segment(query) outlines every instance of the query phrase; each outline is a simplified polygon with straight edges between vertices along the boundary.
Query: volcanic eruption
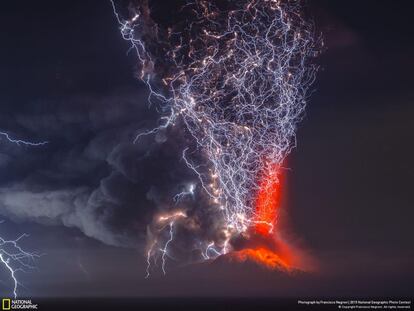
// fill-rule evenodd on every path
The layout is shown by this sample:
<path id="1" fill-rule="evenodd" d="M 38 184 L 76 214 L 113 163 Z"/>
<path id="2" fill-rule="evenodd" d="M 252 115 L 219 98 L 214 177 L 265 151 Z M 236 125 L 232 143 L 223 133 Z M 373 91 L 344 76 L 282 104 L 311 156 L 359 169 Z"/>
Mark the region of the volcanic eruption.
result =
<path id="1" fill-rule="evenodd" d="M 149 230 L 147 257 L 149 266 L 152 258 L 163 257 L 163 272 L 166 257 L 170 257 L 173 238 L 180 239 L 178 232 L 181 227 L 194 234 L 188 249 L 200 248 L 202 259 L 210 259 L 230 253 L 229 257 L 241 260 L 250 259 L 271 268 L 291 269 L 298 268 L 298 255 L 281 238 L 275 223 L 280 205 L 281 192 L 282 164 L 296 143 L 295 131 L 305 109 L 308 88 L 314 80 L 317 67 L 312 62 L 318 51 L 313 26 L 302 17 L 300 2 L 271 0 L 210 1 L 203 0 L 187 1 L 174 13 L 170 22 L 160 21 L 152 11 L 151 1 L 141 0 L 129 6 L 129 19 L 122 19 L 113 1 L 114 12 L 118 20 L 123 38 L 128 41 L 138 57 L 139 78 L 147 85 L 150 93 L 149 100 L 162 114 L 159 126 L 138 134 L 134 142 L 139 143 L 142 136 L 156 134 L 173 127 L 184 128 L 182 135 L 186 137 L 186 144 L 183 148 L 182 159 L 198 178 L 198 184 L 189 191 L 182 192 L 174 197 L 182 199 L 187 195 L 197 196 L 199 204 L 195 209 L 183 201 L 178 210 L 183 216 L 177 219 L 177 202 L 160 217 L 170 220 L 161 222 L 157 215 Z M 215 220 L 206 223 L 208 215 Z"/>

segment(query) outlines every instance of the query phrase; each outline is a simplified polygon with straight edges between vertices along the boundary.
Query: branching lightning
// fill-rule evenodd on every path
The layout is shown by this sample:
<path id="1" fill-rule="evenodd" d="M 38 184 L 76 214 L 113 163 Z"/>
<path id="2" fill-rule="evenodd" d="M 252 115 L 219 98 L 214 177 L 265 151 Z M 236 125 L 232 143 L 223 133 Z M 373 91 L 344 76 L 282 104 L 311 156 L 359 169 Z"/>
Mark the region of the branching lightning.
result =
<path id="1" fill-rule="evenodd" d="M 173 241 L 174 237 L 174 224 L 175 223 L 171 222 L 169 224 L 169 238 L 165 244 L 163 248 L 159 250 L 162 252 L 162 270 L 165 276 L 166 272 L 165 268 L 166 262 L 166 257 L 168 252 L 168 248 L 169 244 Z"/>
<path id="2" fill-rule="evenodd" d="M 34 269 L 33 263 L 35 258 L 39 257 L 40 255 L 36 253 L 31 253 L 26 251 L 21 247 L 19 245 L 19 241 L 23 238 L 27 237 L 27 234 L 23 234 L 14 240 L 6 240 L 0 237 L 0 260 L 2 264 L 9 273 L 11 278 L 13 281 L 13 295 L 15 299 L 17 297 L 17 293 L 18 287 L 20 283 L 17 278 L 17 273 L 20 272 L 29 270 Z M 16 139 L 12 138 L 9 133 L 0 131 L 0 137 L 4 137 L 8 142 L 13 144 L 30 146 L 35 147 L 45 145 L 49 142 L 46 141 L 36 142 L 26 140 Z"/>
<path id="3" fill-rule="evenodd" d="M 222 211 L 225 225 L 222 229 L 225 236 L 224 242 L 206 242 L 205 259 L 229 252 L 229 240 L 231 236 L 245 232 L 248 228 L 257 224 L 267 227 L 268 232 L 272 232 L 277 215 L 264 219 L 254 206 L 258 193 L 275 187 L 284 159 L 296 145 L 295 130 L 305 110 L 307 90 L 314 80 L 316 68 L 310 61 L 318 53 L 312 25 L 301 18 L 299 1 L 261 0 L 229 1 L 227 9 L 217 7 L 214 1 L 198 0 L 188 2 L 183 8 L 189 15 L 187 24 L 169 28 L 163 33 L 151 18 L 147 1 L 142 0 L 132 13 L 132 18 L 124 21 L 117 12 L 115 4 L 111 1 L 123 38 L 131 43 L 131 49 L 137 53 L 140 64 L 140 77 L 148 86 L 150 93 L 150 102 L 155 99 L 164 114 L 158 127 L 138 135 L 136 141 L 143 135 L 153 134 L 164 128 L 182 122 L 196 143 L 196 148 L 188 147 L 183 152 L 183 159 L 199 178 L 201 186 L 210 198 L 212 204 Z M 162 251 L 164 256 L 173 237 L 173 226 L 170 222 L 171 234 Z M 182 197 L 183 193 L 176 196 L 175 201 Z"/>
<path id="4" fill-rule="evenodd" d="M 176 223 L 183 219 L 188 218 L 184 211 L 180 210 L 177 210 L 166 214 L 157 215 L 154 222 L 155 226 L 154 230 L 158 236 L 163 233 L 165 234 L 167 232 L 168 239 L 162 246 L 158 245 L 163 242 L 156 239 L 151 239 L 149 245 L 147 252 L 147 259 L 146 278 L 148 278 L 150 274 L 151 264 L 151 258 L 155 258 L 154 259 L 155 264 L 160 253 L 161 255 L 162 266 L 161 266 L 164 276 L 166 273 L 166 259 L 170 256 L 168 248 L 170 243 L 174 240 L 174 227 Z"/>
<path id="5" fill-rule="evenodd" d="M 13 295 L 15 299 L 17 296 L 17 291 L 20 284 L 17 277 L 17 273 L 26 271 L 34 269 L 34 260 L 38 257 L 40 257 L 40 255 L 36 253 L 31 253 L 24 250 L 19 244 L 20 240 L 28 236 L 27 234 L 23 234 L 14 240 L 7 240 L 0 237 L 0 260 L 3 265 L 9 273 L 13 281 Z"/>

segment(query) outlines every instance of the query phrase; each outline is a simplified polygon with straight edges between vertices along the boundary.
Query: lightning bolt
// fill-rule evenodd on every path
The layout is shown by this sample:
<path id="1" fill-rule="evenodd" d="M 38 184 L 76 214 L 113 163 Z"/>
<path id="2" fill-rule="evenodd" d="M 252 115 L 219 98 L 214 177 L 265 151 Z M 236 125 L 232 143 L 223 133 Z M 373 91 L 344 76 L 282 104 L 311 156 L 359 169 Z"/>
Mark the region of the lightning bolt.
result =
<path id="1" fill-rule="evenodd" d="M 154 258 L 155 263 L 157 259 L 157 255 L 161 254 L 161 259 L 162 263 L 161 267 L 164 275 L 166 274 L 166 265 L 167 257 L 169 257 L 168 250 L 170 244 L 174 239 L 174 225 L 179 221 L 188 217 L 183 210 L 176 210 L 160 215 L 156 215 L 155 220 L 156 228 L 153 229 L 156 231 L 156 236 L 160 236 L 168 227 L 168 238 L 162 247 L 158 246 L 163 242 L 157 238 L 153 239 L 149 242 L 149 245 L 146 256 L 147 260 L 146 274 L 145 278 L 148 278 L 150 276 L 151 264 L 151 258 L 155 257 Z"/>
<path id="2" fill-rule="evenodd" d="M 0 238 L 0 261 L 9 272 L 11 277 L 13 281 L 13 295 L 16 299 L 17 295 L 18 286 L 20 283 L 17 278 L 17 272 L 30 270 L 35 268 L 33 264 L 36 258 L 40 257 L 40 255 L 36 253 L 31 253 L 26 251 L 21 247 L 19 246 L 19 242 L 22 238 L 29 237 L 26 233 L 13 240 L 7 240 L 1 237 Z"/>
<path id="3" fill-rule="evenodd" d="M 0 261 L 6 269 L 9 271 L 11 279 L 13 280 L 13 295 L 15 299 L 17 295 L 18 286 L 20 283 L 17 278 L 17 272 L 22 271 L 26 271 L 30 269 L 34 269 L 33 263 L 35 258 L 40 257 L 40 255 L 36 253 L 29 253 L 19 246 L 19 242 L 22 238 L 29 237 L 26 233 L 13 240 L 6 240 L 0 236 Z M 4 137 L 8 142 L 18 145 L 23 145 L 35 147 L 45 145 L 49 142 L 46 141 L 36 142 L 19 139 L 12 138 L 9 133 L 0 130 L 0 137 Z M 1 221 L 2 224 L 5 221 Z"/>
<path id="4" fill-rule="evenodd" d="M 182 200 L 183 200 L 184 197 L 188 196 L 192 196 L 194 195 L 195 185 L 193 184 L 189 184 L 187 187 L 187 189 L 177 194 L 173 197 L 173 201 L 177 204 Z"/>
<path id="5" fill-rule="evenodd" d="M 204 253 L 202 253 L 203 258 L 206 260 L 212 259 L 211 258 L 208 253 L 213 253 L 213 256 L 214 258 L 221 255 L 221 252 L 216 249 L 215 247 L 215 243 L 214 241 L 208 244 Z"/>
<path id="6" fill-rule="evenodd" d="M 0 136 L 5 137 L 8 142 L 13 143 L 19 145 L 36 146 L 40 146 L 45 145 L 49 142 L 45 141 L 42 141 L 36 142 L 19 139 L 15 139 L 11 137 L 9 133 L 1 131 L 0 132 Z"/>
<path id="7" fill-rule="evenodd" d="M 165 268 L 166 262 L 166 257 L 168 254 L 168 248 L 169 244 L 173 241 L 174 236 L 173 235 L 173 230 L 174 226 L 172 225 L 175 223 L 171 222 L 170 221 L 169 228 L 169 238 L 165 244 L 163 248 L 159 250 L 162 252 L 162 270 L 165 276 L 166 272 Z"/>

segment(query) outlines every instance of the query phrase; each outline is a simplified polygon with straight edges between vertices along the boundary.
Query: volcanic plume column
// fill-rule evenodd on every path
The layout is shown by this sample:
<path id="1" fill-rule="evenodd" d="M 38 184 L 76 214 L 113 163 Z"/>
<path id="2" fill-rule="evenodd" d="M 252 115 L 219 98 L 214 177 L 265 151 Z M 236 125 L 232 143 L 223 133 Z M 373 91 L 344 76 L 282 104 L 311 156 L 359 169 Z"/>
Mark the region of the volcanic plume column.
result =
<path id="1" fill-rule="evenodd" d="M 130 19 L 124 20 L 120 17 L 113 2 L 115 16 L 118 20 L 123 38 L 129 41 L 139 60 L 139 76 L 148 87 L 151 100 L 163 114 L 159 126 L 139 134 L 136 140 L 139 144 L 141 136 L 154 134 L 176 125 L 183 126 L 188 145 L 183 148 L 183 160 L 199 179 L 199 183 L 190 193 L 206 202 L 205 210 L 211 213 L 220 209 L 222 217 L 209 226 L 221 232 L 221 236 L 200 225 L 207 216 L 183 201 L 173 202 L 163 217 L 172 217 L 177 211 L 186 215 L 168 226 L 156 225 L 159 217 L 154 217 L 155 227 L 161 228 L 152 234 L 149 242 L 164 257 L 168 257 L 174 244 L 172 237 L 179 240 L 179 227 L 185 227 L 194 236 L 193 243 L 188 249 L 200 248 L 206 260 L 232 251 L 234 238 L 247 232 L 255 232 L 256 236 L 266 237 L 275 234 L 274 224 L 280 199 L 280 172 L 282 163 L 295 146 L 296 124 L 300 121 L 306 106 L 307 92 L 315 77 L 316 67 L 311 61 L 318 53 L 312 24 L 305 21 L 301 13 L 300 2 L 277 0 L 214 1 L 198 0 L 187 3 L 176 14 L 182 14 L 169 25 L 158 24 L 153 18 L 148 1 L 142 0 L 130 8 Z M 283 260 L 278 260 L 281 266 L 289 265 L 285 255 Z M 266 248 L 271 252 L 282 247 L 278 245 Z"/>

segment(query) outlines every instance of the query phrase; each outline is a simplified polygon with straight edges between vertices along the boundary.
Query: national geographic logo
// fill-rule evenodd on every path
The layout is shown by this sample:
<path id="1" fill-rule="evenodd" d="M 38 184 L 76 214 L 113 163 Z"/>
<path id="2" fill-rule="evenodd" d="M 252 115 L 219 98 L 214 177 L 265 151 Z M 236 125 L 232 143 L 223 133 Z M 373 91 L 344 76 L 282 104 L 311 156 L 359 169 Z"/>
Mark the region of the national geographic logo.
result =
<path id="1" fill-rule="evenodd" d="M 11 299 L 2 299 L 2 310 L 10 310 L 11 308 Z"/>
<path id="2" fill-rule="evenodd" d="M 3 297 L 1 307 L 2 305 L 2 310 L 38 310 L 38 304 L 36 304 L 32 303 L 31 299 L 16 299 L 4 298 Z"/>

